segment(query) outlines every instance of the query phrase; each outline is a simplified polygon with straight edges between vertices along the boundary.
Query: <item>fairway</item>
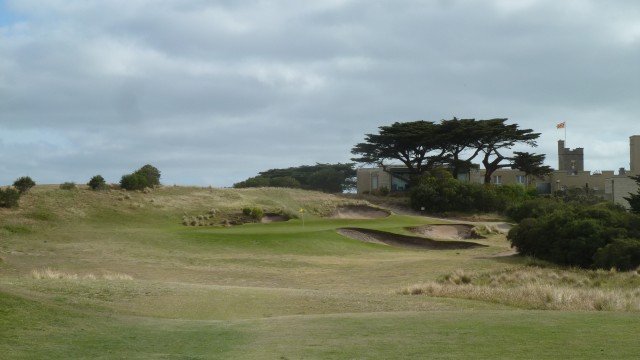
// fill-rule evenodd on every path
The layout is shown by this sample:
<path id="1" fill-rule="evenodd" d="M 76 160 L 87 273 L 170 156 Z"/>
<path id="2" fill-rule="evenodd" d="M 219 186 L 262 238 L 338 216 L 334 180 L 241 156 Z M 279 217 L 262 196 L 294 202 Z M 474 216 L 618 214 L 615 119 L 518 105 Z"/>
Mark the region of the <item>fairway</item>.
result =
<path id="1" fill-rule="evenodd" d="M 485 246 L 442 250 L 411 249 L 352 239 L 339 234 L 337 229 L 356 228 L 409 236 L 412 229 L 447 221 L 393 214 L 377 219 L 330 218 L 326 216 L 339 206 L 364 206 L 361 200 L 300 190 L 274 189 L 220 189 L 164 187 L 147 194 L 140 192 L 94 192 L 83 189 L 70 191 L 40 185 L 24 196 L 18 210 L 0 209 L 0 351 L 6 359 L 76 358 L 179 359 L 358 359 L 473 358 L 477 359 L 636 358 L 640 355 L 637 335 L 640 330 L 640 314 L 637 310 L 639 274 L 580 273 L 570 269 L 540 268 L 538 275 L 561 279 L 553 287 L 582 286 L 579 291 L 592 291 L 579 276 L 596 277 L 601 291 L 620 290 L 627 304 L 620 308 L 571 304 L 561 310 L 538 310 L 555 307 L 550 299 L 545 306 L 490 296 L 428 293 L 429 284 L 453 287 L 458 275 L 466 289 L 486 289 L 481 282 L 493 275 L 523 277 L 519 271 L 529 271 L 529 260 L 514 256 L 500 256 L 511 250 L 503 233 L 487 233 L 484 239 L 468 240 Z M 213 214 L 208 221 L 222 221 L 255 205 L 269 212 L 285 212 L 295 217 L 289 221 L 228 226 L 184 226 L 181 219 Z M 520 289 L 506 280 L 495 287 Z M 299 216 L 299 209 L 305 209 L 303 222 Z M 421 288 L 412 295 L 406 288 Z"/>

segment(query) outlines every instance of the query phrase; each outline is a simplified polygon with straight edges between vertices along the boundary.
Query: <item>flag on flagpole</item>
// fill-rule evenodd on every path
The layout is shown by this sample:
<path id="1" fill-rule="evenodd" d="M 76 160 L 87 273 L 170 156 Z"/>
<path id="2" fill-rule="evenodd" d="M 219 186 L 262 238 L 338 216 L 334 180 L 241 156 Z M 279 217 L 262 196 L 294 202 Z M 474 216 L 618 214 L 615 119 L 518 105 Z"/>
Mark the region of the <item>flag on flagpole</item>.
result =
<path id="1" fill-rule="evenodd" d="M 560 122 L 562 123 L 558 123 L 556 126 L 557 129 L 560 129 L 565 128 L 565 124 L 566 126 L 565 122 Z"/>

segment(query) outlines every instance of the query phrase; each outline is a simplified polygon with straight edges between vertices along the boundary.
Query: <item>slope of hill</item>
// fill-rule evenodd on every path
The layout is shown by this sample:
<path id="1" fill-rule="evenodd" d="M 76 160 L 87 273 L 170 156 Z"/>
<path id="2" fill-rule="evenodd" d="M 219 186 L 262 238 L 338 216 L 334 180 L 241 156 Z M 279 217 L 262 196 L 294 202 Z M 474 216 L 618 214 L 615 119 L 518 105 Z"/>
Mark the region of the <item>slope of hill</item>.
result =
<path id="1" fill-rule="evenodd" d="M 496 274 L 502 290 L 516 285 L 499 276 L 526 270 L 524 258 L 492 256 L 510 249 L 502 234 L 489 234 L 486 239 L 474 239 L 485 246 L 466 249 L 438 250 L 408 249 L 350 239 L 339 234 L 336 229 L 353 227 L 411 236 L 413 228 L 435 223 L 423 217 L 394 215 L 373 219 L 325 218 L 341 206 L 367 204 L 333 195 L 291 189 L 222 189 L 166 187 L 149 192 L 93 192 L 86 190 L 65 191 L 53 186 L 38 186 L 23 197 L 19 209 L 0 209 L 0 351 L 4 358 L 223 358 L 266 359 L 328 358 L 332 359 L 441 357 L 508 358 L 530 358 L 534 350 L 537 358 L 578 357 L 624 358 L 639 353 L 635 335 L 640 328 L 637 312 L 536 311 L 530 304 L 477 296 L 455 290 L 455 281 L 479 293 L 488 274 Z M 229 226 L 225 220 L 240 220 L 243 208 L 260 208 L 266 212 L 288 214 L 292 221 Z M 555 279 L 569 278 L 570 270 L 552 269 L 545 276 Z M 184 217 L 208 221 L 216 226 L 184 226 Z M 444 295 L 428 294 L 434 283 L 440 284 Z M 636 285 L 631 273 L 623 281 Z M 603 273 L 600 283 L 606 283 L 609 275 Z"/>

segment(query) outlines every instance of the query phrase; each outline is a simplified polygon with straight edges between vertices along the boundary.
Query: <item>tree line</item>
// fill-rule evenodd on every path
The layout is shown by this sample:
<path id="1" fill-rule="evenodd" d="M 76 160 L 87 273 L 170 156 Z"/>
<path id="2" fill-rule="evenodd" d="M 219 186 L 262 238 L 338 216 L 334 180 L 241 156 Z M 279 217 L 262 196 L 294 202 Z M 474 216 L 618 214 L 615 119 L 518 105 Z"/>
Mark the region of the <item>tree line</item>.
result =
<path id="1" fill-rule="evenodd" d="M 304 165 L 295 167 L 270 169 L 266 171 L 260 172 L 255 176 L 234 184 L 233 188 L 264 187 L 277 187 L 298 188 L 310 190 L 315 190 L 332 193 L 340 193 L 344 191 L 348 191 L 355 188 L 356 182 L 355 178 L 356 172 L 353 163 L 343 163 L 330 164 L 317 163 L 314 165 Z"/>
<path id="2" fill-rule="evenodd" d="M 476 166 L 472 161 L 479 160 L 485 168 L 484 183 L 489 184 L 495 171 L 502 168 L 510 168 L 524 171 L 527 177 L 532 176 L 540 177 L 548 174 L 553 170 L 544 164 L 545 155 L 526 152 L 515 152 L 510 156 L 504 153 L 518 144 L 536 147 L 540 134 L 530 129 L 520 129 L 517 124 L 506 124 L 507 118 L 496 118 L 487 120 L 459 119 L 454 117 L 450 120 L 442 120 L 438 123 L 427 121 L 396 122 L 387 126 L 380 126 L 377 134 L 366 134 L 364 142 L 356 144 L 350 152 L 356 156 L 350 160 L 360 163 L 377 164 L 384 168 L 386 160 L 399 161 L 405 165 L 412 180 L 437 167 L 447 166 L 455 179 L 460 173 Z"/>

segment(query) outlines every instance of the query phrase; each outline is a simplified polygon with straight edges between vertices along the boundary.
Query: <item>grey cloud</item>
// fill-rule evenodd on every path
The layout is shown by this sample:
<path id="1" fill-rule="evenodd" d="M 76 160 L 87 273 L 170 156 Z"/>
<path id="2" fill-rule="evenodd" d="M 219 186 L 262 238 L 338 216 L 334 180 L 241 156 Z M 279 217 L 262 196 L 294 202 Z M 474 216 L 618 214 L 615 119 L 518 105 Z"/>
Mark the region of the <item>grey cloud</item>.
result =
<path id="1" fill-rule="evenodd" d="M 20 16 L 15 24 L 0 24 L 0 130 L 40 129 L 65 143 L 35 139 L 2 144 L 0 184 L 29 171 L 50 182 L 84 178 L 100 172 L 115 182 L 121 175 L 147 163 L 155 163 L 171 183 L 227 185 L 265 169 L 319 162 L 348 161 L 351 147 L 382 124 L 421 119 L 434 121 L 455 116 L 481 118 L 508 117 L 514 122 L 543 133 L 537 152 L 546 153 L 550 165 L 555 166 L 557 122 L 567 121 L 570 147 L 586 147 L 587 163 L 599 169 L 616 168 L 628 162 L 628 150 L 623 146 L 600 146 L 607 143 L 625 144 L 635 129 L 639 90 L 640 32 L 635 24 L 640 8 L 635 2 L 483 1 L 333 1 L 313 2 L 285 1 L 92 1 L 75 3 L 59 0 L 7 2 Z"/>

